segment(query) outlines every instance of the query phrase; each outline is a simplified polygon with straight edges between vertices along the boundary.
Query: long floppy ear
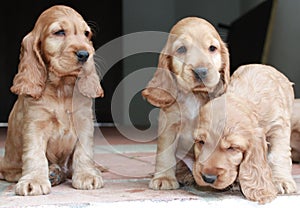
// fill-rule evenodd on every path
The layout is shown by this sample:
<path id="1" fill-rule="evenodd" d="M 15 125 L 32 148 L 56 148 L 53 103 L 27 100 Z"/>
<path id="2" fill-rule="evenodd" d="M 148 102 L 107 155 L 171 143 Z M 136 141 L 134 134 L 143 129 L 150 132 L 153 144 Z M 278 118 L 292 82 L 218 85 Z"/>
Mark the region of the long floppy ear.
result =
<path id="1" fill-rule="evenodd" d="M 221 47 L 221 54 L 222 64 L 221 69 L 219 73 L 221 74 L 220 81 L 213 91 L 210 95 L 213 99 L 213 97 L 217 97 L 223 94 L 226 90 L 228 86 L 230 79 L 230 68 L 229 53 L 228 49 L 226 45 L 223 41 L 220 41 Z"/>
<path id="2" fill-rule="evenodd" d="M 20 56 L 20 60 L 18 68 L 18 72 L 14 78 L 13 82 L 13 86 L 11 87 L 11 91 L 16 94 L 21 95 L 29 95 L 34 98 L 38 98 L 41 96 L 44 89 L 47 76 L 45 65 L 41 56 L 40 48 L 40 44 L 39 37 L 31 32 L 26 36 L 24 37 L 21 46 Z"/>
<path id="3" fill-rule="evenodd" d="M 250 200 L 257 201 L 262 204 L 271 201 L 275 198 L 277 194 L 277 190 L 272 181 L 272 174 L 271 169 L 268 164 L 267 157 L 267 145 L 264 134 L 262 129 L 256 128 L 254 133 L 254 135 L 249 142 L 248 148 L 245 153 L 243 161 L 240 165 L 239 176 L 239 180 L 242 191 L 246 198 Z"/>
<path id="4" fill-rule="evenodd" d="M 153 77 L 149 82 L 147 86 L 142 92 L 142 96 L 146 98 L 151 104 L 157 107 L 164 108 L 165 108 L 171 105 L 175 102 L 177 97 L 178 91 L 176 84 L 176 81 L 172 74 L 172 72 L 170 68 L 171 62 L 170 64 L 171 58 L 170 56 L 163 53 L 161 53 L 159 59 L 158 67 Z"/>
<path id="5" fill-rule="evenodd" d="M 221 42 L 221 48 L 222 66 L 222 70 L 221 72 L 224 86 L 225 90 L 226 90 L 230 80 L 230 67 L 229 52 L 227 47 L 225 43 L 223 42 Z"/>
<path id="6" fill-rule="evenodd" d="M 85 64 L 88 64 L 87 68 L 83 70 L 82 71 L 79 76 L 79 79 L 77 83 L 78 88 L 80 93 L 85 96 L 91 98 L 103 97 L 104 96 L 104 92 L 100 84 L 100 80 L 98 75 L 96 69 L 94 61 L 89 61 L 89 62 Z"/>

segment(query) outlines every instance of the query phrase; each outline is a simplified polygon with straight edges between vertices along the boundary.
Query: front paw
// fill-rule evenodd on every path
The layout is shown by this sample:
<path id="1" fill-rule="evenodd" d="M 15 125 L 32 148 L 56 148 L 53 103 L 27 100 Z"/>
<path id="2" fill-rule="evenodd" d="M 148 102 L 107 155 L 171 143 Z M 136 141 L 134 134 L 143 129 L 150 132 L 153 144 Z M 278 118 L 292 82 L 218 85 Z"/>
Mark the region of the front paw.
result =
<path id="1" fill-rule="evenodd" d="M 166 190 L 177 189 L 179 188 L 179 184 L 176 179 L 176 178 L 165 176 L 163 177 L 155 177 L 151 180 L 149 184 L 149 188 L 156 190 Z"/>
<path id="2" fill-rule="evenodd" d="M 26 196 L 28 195 L 32 196 L 37 195 L 49 194 L 51 190 L 51 186 L 50 181 L 46 178 L 47 179 L 42 179 L 36 178 L 34 179 L 20 179 L 20 181 L 16 184 L 15 193 L 18 195 Z"/>
<path id="3" fill-rule="evenodd" d="M 250 197 L 250 200 L 255 201 L 256 201 L 260 204 L 262 205 L 268 203 L 272 202 L 276 197 L 276 195 L 274 195 L 272 193 L 268 194 L 262 195 L 257 195 L 256 197 L 251 199 Z"/>
<path id="4" fill-rule="evenodd" d="M 104 184 L 102 178 L 100 174 L 81 173 L 76 173 L 78 174 L 74 174 L 72 178 L 72 186 L 77 189 L 89 190 L 93 189 L 97 189 L 102 188 Z"/>
<path id="5" fill-rule="evenodd" d="M 295 181 L 291 178 L 287 178 L 289 179 L 275 179 L 273 180 L 274 184 L 276 187 L 278 191 L 278 194 L 288 194 L 293 193 L 297 191 L 297 187 Z"/>

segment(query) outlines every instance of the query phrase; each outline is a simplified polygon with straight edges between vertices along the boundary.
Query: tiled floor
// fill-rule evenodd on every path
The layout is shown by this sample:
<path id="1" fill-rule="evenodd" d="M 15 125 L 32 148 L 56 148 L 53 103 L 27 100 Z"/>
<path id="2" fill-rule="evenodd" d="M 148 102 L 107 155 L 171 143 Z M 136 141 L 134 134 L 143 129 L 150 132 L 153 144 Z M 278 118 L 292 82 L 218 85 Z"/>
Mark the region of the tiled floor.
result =
<path id="1" fill-rule="evenodd" d="M 245 199 L 239 191 L 230 192 L 200 191 L 192 187 L 184 187 L 178 190 L 166 191 L 156 191 L 148 189 L 148 183 L 154 171 L 156 144 L 156 139 L 144 141 L 136 139 L 129 139 L 117 132 L 115 128 L 97 128 L 95 132 L 95 161 L 108 169 L 103 174 L 105 185 L 102 189 L 85 191 L 73 189 L 69 181 L 54 187 L 49 195 L 24 197 L 14 195 L 14 184 L 5 182 L 0 180 L 0 207 L 32 206 L 37 207 L 116 207 L 152 207 L 156 206 L 163 207 L 175 206 L 228 207 L 237 207 L 250 207 L 259 206 L 257 203 L 251 202 Z M 298 207 L 300 200 L 300 191 L 298 193 L 290 196 L 279 196 L 272 202 L 263 207 L 282 207 L 289 201 L 289 207 Z M 300 190 L 300 164 L 293 164 L 293 175 Z M 6 128 L 0 128 L 0 156 L 4 153 L 3 149 L 6 131 Z"/>

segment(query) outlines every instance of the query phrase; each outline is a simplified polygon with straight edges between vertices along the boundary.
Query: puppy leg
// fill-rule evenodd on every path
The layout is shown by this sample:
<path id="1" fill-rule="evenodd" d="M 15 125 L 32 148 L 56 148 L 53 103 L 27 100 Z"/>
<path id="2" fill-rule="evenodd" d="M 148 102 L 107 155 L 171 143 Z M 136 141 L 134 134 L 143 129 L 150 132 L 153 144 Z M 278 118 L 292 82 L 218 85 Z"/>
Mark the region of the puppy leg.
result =
<path id="1" fill-rule="evenodd" d="M 191 171 L 185 163 L 185 162 L 181 160 L 177 163 L 176 168 L 176 178 L 177 178 L 179 183 L 184 186 L 189 186 L 195 184 L 195 181 Z"/>
<path id="2" fill-rule="evenodd" d="M 22 162 L 23 160 L 22 172 L 22 176 L 16 185 L 15 191 L 17 195 L 39 195 L 46 194 L 50 193 L 51 186 L 50 182 L 48 178 L 48 163 L 45 152 L 46 152 L 47 141 L 42 134 L 26 134 L 24 137 L 23 149 Z M 36 130 L 29 132 L 37 132 Z"/>
<path id="3" fill-rule="evenodd" d="M 173 126 L 169 127 L 166 127 L 166 130 L 159 136 L 158 140 L 156 157 L 155 172 L 153 179 L 151 180 L 149 184 L 149 188 L 157 190 L 160 189 L 175 189 L 179 188 L 179 184 L 176 178 L 175 174 L 176 162 L 176 158 L 175 153 L 177 145 L 176 142 L 176 132 Z"/>
<path id="4" fill-rule="evenodd" d="M 74 188 L 79 189 L 97 189 L 103 187 L 103 182 L 100 170 L 96 168 L 93 158 L 93 128 L 88 128 L 91 130 L 84 132 L 80 132 L 79 138 L 75 147 L 72 164 L 73 173 L 72 180 L 72 184 Z"/>
<path id="5" fill-rule="evenodd" d="M 5 149 L 5 154 L 3 158 L 0 158 L 0 174 L 1 174 L 0 178 L 10 182 L 16 182 L 20 179 L 22 172 L 22 151 L 19 150 L 22 149 L 18 146 L 14 145 L 16 143 L 12 141 L 12 138 L 8 132 L 8 136 L 6 140 Z"/>
<path id="6" fill-rule="evenodd" d="M 292 151 L 291 149 L 292 158 L 293 162 L 300 162 L 300 132 L 297 130 L 293 129 L 292 133 L 291 134 L 291 138 L 290 143 L 291 141 L 291 145 Z"/>
<path id="7" fill-rule="evenodd" d="M 292 176 L 292 163 L 291 159 L 290 136 L 290 127 L 283 127 L 274 129 L 271 133 L 271 136 L 269 137 L 270 149 L 268 159 L 270 166 L 272 170 L 272 175 L 273 181 L 278 190 L 278 193 L 284 194 L 285 193 L 292 193 L 296 191 L 296 184 Z"/>
<path id="8" fill-rule="evenodd" d="M 12 156 L 12 158 L 11 160 L 7 158 L 7 156 L 3 157 L 5 158 L 0 158 L 0 179 L 3 179 L 9 182 L 17 182 L 20 178 L 22 174 L 22 164 L 20 159 L 20 162 L 14 160 Z"/>

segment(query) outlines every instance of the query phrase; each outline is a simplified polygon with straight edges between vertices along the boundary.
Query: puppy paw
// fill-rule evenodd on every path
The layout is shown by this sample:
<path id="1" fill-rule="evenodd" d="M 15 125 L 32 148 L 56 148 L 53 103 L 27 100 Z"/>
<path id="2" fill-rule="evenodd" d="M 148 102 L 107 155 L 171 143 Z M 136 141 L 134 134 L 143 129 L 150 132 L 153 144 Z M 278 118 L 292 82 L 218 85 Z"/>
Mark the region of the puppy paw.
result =
<path id="1" fill-rule="evenodd" d="M 53 186 L 58 185 L 62 183 L 66 180 L 66 175 L 65 173 L 59 165 L 55 164 L 51 164 L 49 167 L 49 179 L 52 187 Z"/>
<path id="2" fill-rule="evenodd" d="M 22 179 L 16 184 L 15 193 L 18 195 L 27 196 L 27 195 L 31 196 L 38 195 L 49 194 L 51 190 L 51 186 L 50 182 L 47 178 L 45 179 L 41 179 L 35 178 L 37 179 L 26 179 L 22 180 Z"/>
<path id="3" fill-rule="evenodd" d="M 177 178 L 169 177 L 157 177 L 159 178 L 154 178 L 150 181 L 149 186 L 149 188 L 156 190 L 166 190 L 177 189 L 179 188 L 179 184 L 176 179 Z"/>
<path id="4" fill-rule="evenodd" d="M 82 174 L 74 174 L 72 178 L 72 186 L 77 189 L 89 190 L 94 189 L 98 189 L 103 187 L 104 183 L 100 174 L 80 173 Z"/>
<path id="5" fill-rule="evenodd" d="M 291 178 L 287 179 L 274 179 L 273 181 L 278 191 L 278 194 L 288 194 L 293 193 L 297 191 L 297 187 L 295 181 Z"/>
<path id="6" fill-rule="evenodd" d="M 250 200 L 255 201 L 256 201 L 260 204 L 262 205 L 268 203 L 272 202 L 276 197 L 276 195 L 269 194 L 271 195 L 265 195 L 257 196 L 257 198 L 253 199 Z"/>

